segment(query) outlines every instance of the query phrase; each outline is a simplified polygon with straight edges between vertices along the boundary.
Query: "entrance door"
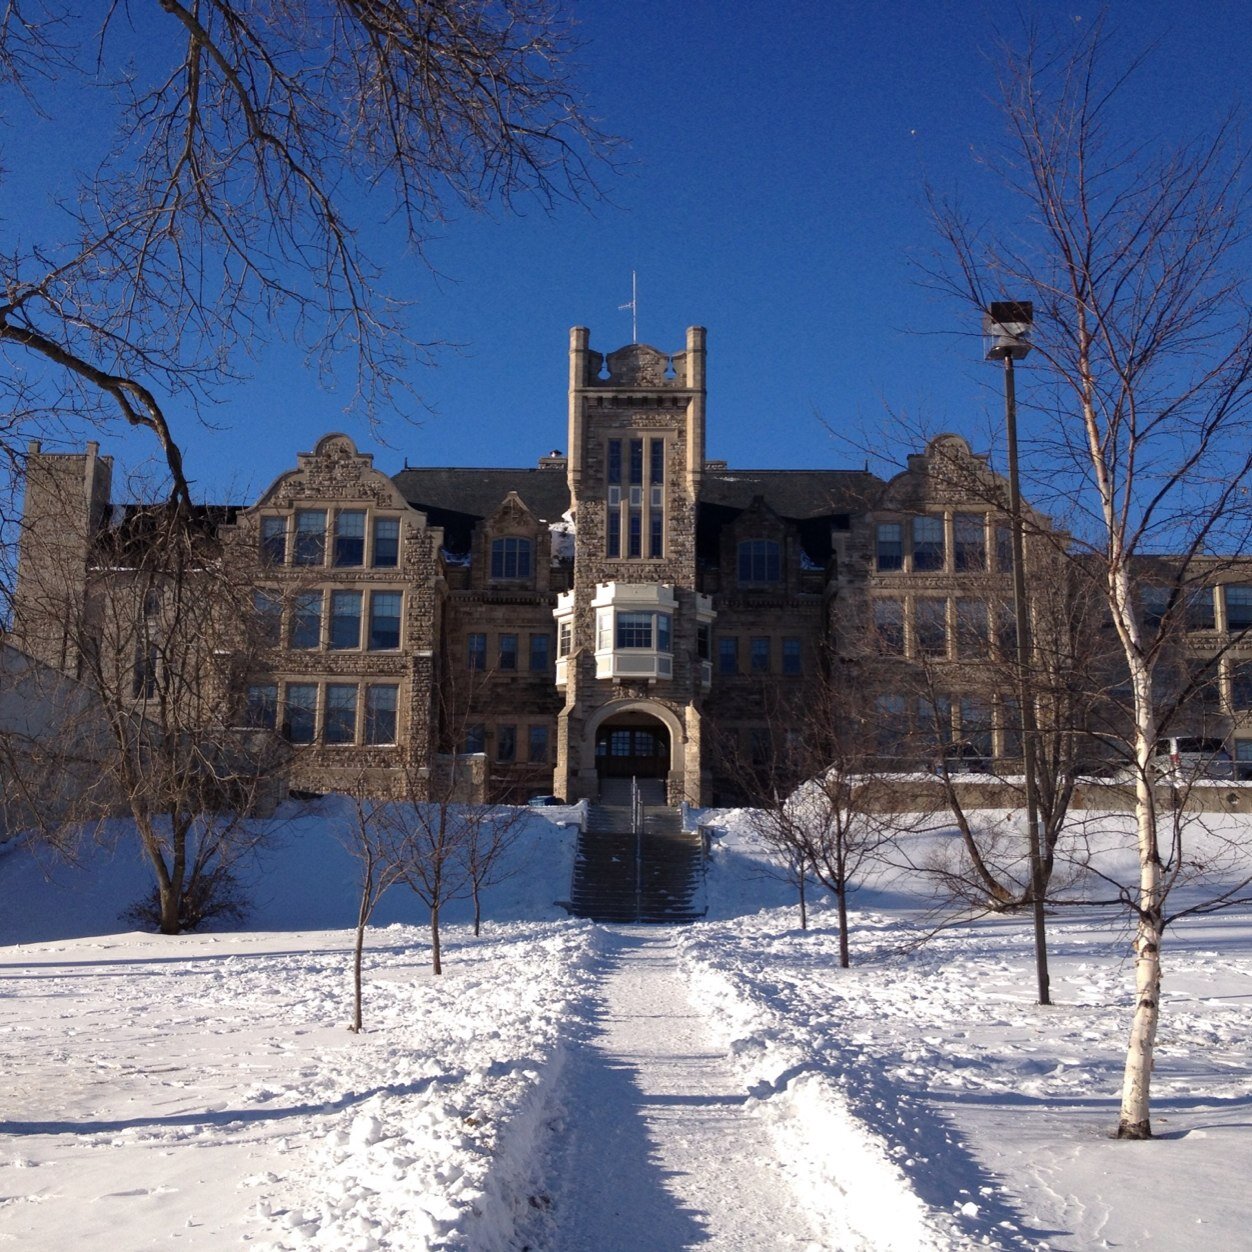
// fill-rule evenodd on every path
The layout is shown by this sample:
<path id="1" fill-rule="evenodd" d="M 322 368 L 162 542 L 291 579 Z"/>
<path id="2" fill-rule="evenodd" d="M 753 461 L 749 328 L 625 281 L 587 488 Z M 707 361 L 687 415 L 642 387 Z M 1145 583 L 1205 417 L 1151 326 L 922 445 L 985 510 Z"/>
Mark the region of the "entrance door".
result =
<path id="1" fill-rule="evenodd" d="M 670 760 L 670 737 L 665 727 L 654 718 L 627 720 L 613 719 L 597 729 L 596 742 L 597 772 L 601 778 L 664 778 L 668 775 Z"/>

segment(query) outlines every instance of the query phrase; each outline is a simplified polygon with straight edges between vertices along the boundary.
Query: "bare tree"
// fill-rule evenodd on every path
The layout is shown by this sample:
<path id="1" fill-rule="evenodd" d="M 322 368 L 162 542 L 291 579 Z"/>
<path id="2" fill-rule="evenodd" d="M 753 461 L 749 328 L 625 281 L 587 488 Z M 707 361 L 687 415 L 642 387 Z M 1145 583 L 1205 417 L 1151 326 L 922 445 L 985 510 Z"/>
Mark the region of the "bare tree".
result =
<path id="1" fill-rule="evenodd" d="M 516 866 L 509 863 L 509 854 L 516 844 L 527 813 L 526 808 L 513 805 L 480 806 L 472 805 L 461 808 L 460 817 L 465 826 L 465 862 L 470 896 L 473 907 L 473 932 L 476 938 L 481 934 L 482 891 L 506 880 L 516 872 Z"/>
<path id="2" fill-rule="evenodd" d="M 458 209 L 584 198 L 594 192 L 593 173 L 612 147 L 591 124 L 569 69 L 575 45 L 568 19 L 548 0 L 436 0 L 412 5 L 336 0 L 161 0 L 157 14 L 114 3 L 91 13 L 67 0 L 38 0 L 0 12 L 0 83 L 14 127 L 32 114 L 75 121 L 83 107 L 114 123 L 107 148 L 64 174 L 58 212 L 45 214 L 38 236 L 21 239 L 0 258 L 0 347 L 10 364 L 2 384 L 7 410 L 46 431 L 64 418 L 94 424 L 112 417 L 152 431 L 166 459 L 173 498 L 187 505 L 190 492 L 171 412 L 203 401 L 237 374 L 257 337 L 274 327 L 296 339 L 324 368 L 352 361 L 356 400 L 367 411 L 396 411 L 414 362 L 426 358 L 431 335 L 415 334 L 408 307 L 388 294 L 362 227 L 389 218 L 388 252 L 406 244 L 419 256 L 430 232 Z"/>
<path id="3" fill-rule="evenodd" d="M 80 772 L 89 760 L 91 776 L 68 797 L 59 798 L 55 821 L 99 825 L 114 814 L 128 814 L 154 879 L 154 900 L 134 906 L 133 918 L 154 921 L 163 933 L 176 934 L 216 915 L 240 911 L 233 866 L 263 837 L 264 826 L 248 816 L 266 805 L 274 779 L 281 776 L 287 750 L 275 735 L 248 725 L 246 686 L 260 655 L 249 571 L 221 562 L 216 540 L 217 516 L 178 505 L 159 504 L 126 508 L 115 524 L 96 533 L 85 553 L 85 568 L 69 570 L 60 558 L 71 554 L 50 543 L 45 561 L 27 575 L 17 638 L 33 652 L 41 648 L 40 634 L 64 638 L 63 660 L 84 694 L 76 715 L 61 718 L 55 743 L 65 768 Z"/>
<path id="4" fill-rule="evenodd" d="M 351 823 L 343 835 L 344 846 L 359 864 L 360 893 L 353 952 L 353 1019 L 349 1030 L 359 1034 L 363 1028 L 362 1007 L 362 970 L 365 933 L 376 907 L 388 890 L 403 878 L 403 868 L 391 836 L 395 825 L 384 817 L 386 801 L 371 795 L 360 784 L 351 795 L 352 811 Z"/>
<path id="5" fill-rule="evenodd" d="M 936 203 L 939 230 L 955 260 L 946 284 L 981 310 L 994 298 L 1033 301 L 1036 317 L 1035 348 L 1046 373 L 1036 395 L 1049 420 L 1039 426 L 1030 463 L 1040 493 L 1066 500 L 1075 523 L 1075 548 L 1096 582 L 1120 650 L 1129 689 L 1139 874 L 1134 894 L 1135 1008 L 1124 1077 L 1118 1134 L 1129 1139 L 1150 1137 L 1149 1086 L 1160 1005 L 1161 954 L 1168 888 L 1152 762 L 1162 721 L 1154 680 L 1163 649 L 1144 629 L 1135 596 L 1136 561 L 1152 549 L 1176 552 L 1181 581 L 1206 551 L 1241 551 L 1248 537 L 1247 480 L 1252 464 L 1252 319 L 1239 252 L 1247 237 L 1246 200 L 1230 122 L 1220 124 L 1204 139 L 1168 152 L 1117 135 L 1116 124 L 1139 64 L 1110 73 L 1108 31 L 1099 23 L 1075 43 L 1052 44 L 1030 37 L 1023 51 L 1006 50 L 1000 86 L 1008 150 L 989 165 L 1024 205 L 1013 234 L 992 242 L 980 237 L 957 207 Z"/>

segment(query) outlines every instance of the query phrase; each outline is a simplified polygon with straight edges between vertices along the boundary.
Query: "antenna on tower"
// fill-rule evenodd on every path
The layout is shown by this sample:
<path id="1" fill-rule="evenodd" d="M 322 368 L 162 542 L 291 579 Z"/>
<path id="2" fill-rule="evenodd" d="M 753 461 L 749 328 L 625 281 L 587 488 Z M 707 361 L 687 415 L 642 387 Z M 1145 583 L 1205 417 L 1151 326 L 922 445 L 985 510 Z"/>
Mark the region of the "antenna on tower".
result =
<path id="1" fill-rule="evenodd" d="M 620 310 L 630 309 L 632 316 L 632 343 L 638 343 L 637 320 L 637 286 L 636 271 L 632 268 L 632 297 L 629 302 L 619 305 Z"/>

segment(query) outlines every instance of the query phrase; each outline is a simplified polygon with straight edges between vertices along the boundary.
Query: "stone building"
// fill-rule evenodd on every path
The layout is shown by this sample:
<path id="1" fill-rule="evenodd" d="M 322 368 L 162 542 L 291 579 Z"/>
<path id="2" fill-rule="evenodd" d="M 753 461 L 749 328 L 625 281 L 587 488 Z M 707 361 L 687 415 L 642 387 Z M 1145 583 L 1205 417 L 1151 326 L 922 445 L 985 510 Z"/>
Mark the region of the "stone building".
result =
<path id="1" fill-rule="evenodd" d="M 597 797 L 605 778 L 633 776 L 661 781 L 671 802 L 707 803 L 737 797 L 741 769 L 777 731 L 777 710 L 800 705 L 819 683 L 872 710 L 867 722 L 884 756 L 923 759 L 952 750 L 990 762 L 1017 751 L 1005 664 L 1013 648 L 1004 482 L 956 435 L 937 436 L 888 482 L 862 470 L 739 470 L 706 458 L 706 333 L 693 326 L 679 352 L 632 344 L 605 355 L 591 349 L 586 328 L 570 331 L 567 445 L 528 468 L 407 468 L 390 477 L 344 435 L 326 434 L 250 506 L 209 510 L 223 564 L 252 585 L 251 662 L 239 680 L 239 717 L 292 743 L 292 786 L 313 791 L 427 779 L 438 762 L 479 763 L 476 778 L 495 797 Z M 103 556 L 130 514 L 109 503 L 111 462 L 92 444 L 84 455 L 49 454 L 31 447 L 13 638 L 45 664 L 74 675 L 82 663 L 56 602 L 106 599 L 124 575 Z M 1215 563 L 1181 655 L 1214 659 L 1204 718 L 1252 768 L 1252 654 L 1239 633 L 1252 624 L 1252 571 Z M 1038 569 L 1062 540 L 1034 513 L 1028 563 Z"/>

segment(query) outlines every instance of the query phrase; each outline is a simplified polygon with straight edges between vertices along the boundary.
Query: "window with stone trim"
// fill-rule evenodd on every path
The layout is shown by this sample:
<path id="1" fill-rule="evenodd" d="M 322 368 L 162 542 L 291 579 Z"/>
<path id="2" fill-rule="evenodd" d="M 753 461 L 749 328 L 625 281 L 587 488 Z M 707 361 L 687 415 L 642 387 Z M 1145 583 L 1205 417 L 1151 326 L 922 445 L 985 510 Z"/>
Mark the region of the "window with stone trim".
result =
<path id="1" fill-rule="evenodd" d="M 256 729 L 275 730 L 277 725 L 278 689 L 276 683 L 255 683 L 249 685 L 246 692 L 245 725 Z"/>
<path id="2" fill-rule="evenodd" d="M 878 652 L 895 655 L 903 655 L 905 647 L 904 606 L 901 600 L 891 597 L 874 598 L 872 606 L 874 635 Z"/>
<path id="3" fill-rule="evenodd" d="M 781 547 L 777 541 L 765 539 L 754 539 L 739 542 L 738 547 L 738 580 L 742 583 L 775 583 L 781 580 Z"/>
<path id="4" fill-rule="evenodd" d="M 1223 589 L 1225 602 L 1227 630 L 1240 631 L 1252 628 L 1252 584 L 1226 584 Z"/>
<path id="5" fill-rule="evenodd" d="M 917 653 L 924 657 L 945 657 L 948 651 L 946 610 L 948 605 L 946 599 L 920 597 L 914 601 L 914 629 Z"/>
<path id="6" fill-rule="evenodd" d="M 399 591 L 372 591 L 370 595 L 370 608 L 368 649 L 372 651 L 394 650 L 400 648 L 403 593 Z"/>
<path id="7" fill-rule="evenodd" d="M 299 592 L 293 597 L 289 633 L 289 647 L 305 651 L 321 647 L 321 629 L 323 605 L 323 594 L 321 590 L 310 592 Z"/>
<path id="8" fill-rule="evenodd" d="M 395 568 L 398 564 L 400 523 L 398 518 L 390 517 L 375 517 L 373 524 L 373 548 L 372 565 L 378 568 Z"/>
<path id="9" fill-rule="evenodd" d="M 529 538 L 509 536 L 493 539 L 491 545 L 491 578 L 497 580 L 516 580 L 527 579 L 531 576 L 533 543 Z"/>
<path id="10" fill-rule="evenodd" d="M 540 764 L 547 763 L 549 758 L 549 727 L 545 724 L 531 724 L 528 729 L 528 762 L 534 764 Z"/>
<path id="11" fill-rule="evenodd" d="M 323 739 L 329 745 L 349 745 L 355 743 L 358 693 L 358 684 L 328 683 L 325 688 L 325 703 Z"/>
<path id="12" fill-rule="evenodd" d="M 284 691 L 283 728 L 285 737 L 294 744 L 310 744 L 315 740 L 318 688 L 314 683 L 288 683 Z"/>
<path id="13" fill-rule="evenodd" d="M 880 572 L 889 572 L 903 570 L 904 560 L 903 525 L 898 522 L 883 522 L 876 526 L 876 545 L 875 549 L 876 567 Z"/>
<path id="14" fill-rule="evenodd" d="M 750 672 L 754 674 L 766 674 L 770 673 L 771 647 L 771 641 L 769 636 L 751 636 L 749 646 Z"/>
<path id="15" fill-rule="evenodd" d="M 340 509 L 335 513 L 333 547 L 333 564 L 337 567 L 359 567 L 364 565 L 365 546 L 366 516 L 365 510 L 355 509 Z"/>
<path id="16" fill-rule="evenodd" d="M 329 647 L 333 650 L 359 649 L 361 645 L 362 603 L 362 593 L 358 591 L 336 590 L 331 592 L 331 604 L 329 638 Z"/>
<path id="17" fill-rule="evenodd" d="M 547 674 L 550 669 L 550 636 L 545 633 L 540 634 L 532 633 L 529 638 L 529 669 L 531 673 Z"/>
<path id="18" fill-rule="evenodd" d="M 391 745 L 397 742 L 398 685 L 394 684 L 367 684 L 365 694 L 365 713 L 364 742 L 368 745 Z"/>
<path id="19" fill-rule="evenodd" d="M 325 564 L 325 553 L 327 514 L 325 509 L 301 509 L 295 513 L 295 532 L 293 556 L 293 564 L 300 566 L 319 566 Z"/>
<path id="20" fill-rule="evenodd" d="M 264 563 L 278 565 L 285 564 L 286 558 L 287 530 L 287 517 L 274 515 L 261 517 L 260 526 L 260 542 L 261 558 Z"/>
<path id="21" fill-rule="evenodd" d="M 941 516 L 927 515 L 913 517 L 911 526 L 912 540 L 912 568 L 914 572 L 928 572 L 942 570 L 944 566 L 944 520 Z"/>
<path id="22" fill-rule="evenodd" d="M 958 513 L 953 516 L 954 547 L 953 551 L 954 569 L 960 572 L 986 571 L 986 516 L 981 513 Z"/>
<path id="23" fill-rule="evenodd" d="M 500 763 L 507 764 L 515 761 L 517 753 L 517 726 L 513 724 L 499 724 L 496 728 L 496 760 Z"/>
<path id="24" fill-rule="evenodd" d="M 479 632 L 474 632 L 467 635 L 467 660 L 468 668 L 472 671 L 485 671 L 487 667 L 487 637 L 485 633 Z"/>
<path id="25" fill-rule="evenodd" d="M 512 672 L 516 671 L 518 667 L 518 636 L 514 633 L 501 633 L 498 637 L 498 666 L 501 671 Z"/>
<path id="26" fill-rule="evenodd" d="M 718 654 L 718 672 L 723 675 L 737 675 L 739 671 L 738 650 L 738 638 L 734 636 L 720 635 L 717 640 Z"/>
<path id="27" fill-rule="evenodd" d="M 800 676 L 803 672 L 802 640 L 797 637 L 784 637 L 782 641 L 782 671 L 785 676 Z"/>

